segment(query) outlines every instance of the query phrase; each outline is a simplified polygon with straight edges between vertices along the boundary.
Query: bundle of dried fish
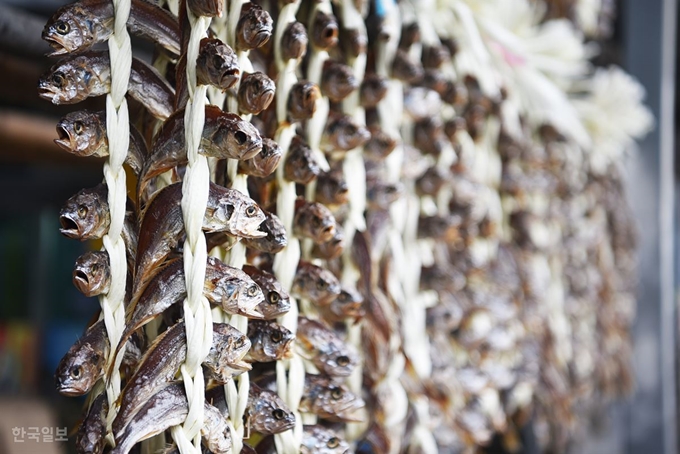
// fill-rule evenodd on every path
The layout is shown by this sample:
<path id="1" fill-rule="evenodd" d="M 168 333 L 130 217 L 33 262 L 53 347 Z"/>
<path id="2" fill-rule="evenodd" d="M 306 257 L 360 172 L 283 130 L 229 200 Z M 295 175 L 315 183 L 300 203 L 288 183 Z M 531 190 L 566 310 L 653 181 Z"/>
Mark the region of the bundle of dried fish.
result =
<path id="1" fill-rule="evenodd" d="M 549 19 L 574 15 L 560 2 L 550 2 L 550 16 L 541 19 L 534 3 L 482 1 L 472 10 L 465 0 L 447 2 L 283 1 L 170 0 L 166 2 L 82 0 L 59 9 L 42 34 L 61 58 L 40 81 L 40 95 L 56 104 L 74 104 L 90 96 L 108 95 L 106 112 L 71 112 L 57 124 L 57 145 L 78 156 L 108 157 L 104 183 L 71 197 L 60 214 L 62 234 L 80 240 L 103 238 L 105 249 L 79 257 L 73 273 L 74 285 L 87 296 L 99 296 L 103 313 L 64 357 L 57 372 L 58 390 L 65 395 L 90 395 L 77 439 L 77 452 L 130 452 L 140 442 L 142 452 L 227 453 L 469 452 L 498 438 L 509 452 L 519 448 L 518 430 L 534 413 L 536 434 L 544 447 L 561 452 L 595 405 L 630 388 L 628 329 L 632 320 L 635 236 L 616 166 L 623 146 L 646 128 L 630 129 L 612 139 L 594 127 L 598 88 L 609 78 L 632 84 L 616 73 L 589 75 L 580 38 Z M 132 57 L 127 29 L 158 47 L 153 67 Z M 555 36 L 570 43 L 574 51 L 532 58 L 531 39 L 554 43 Z M 136 176 L 135 192 L 126 197 L 125 164 Z M 144 108 L 129 119 L 125 95 Z M 636 97 L 629 108 L 649 122 Z M 109 52 L 91 49 L 108 39 Z M 581 93 L 574 101 L 564 88 Z"/>

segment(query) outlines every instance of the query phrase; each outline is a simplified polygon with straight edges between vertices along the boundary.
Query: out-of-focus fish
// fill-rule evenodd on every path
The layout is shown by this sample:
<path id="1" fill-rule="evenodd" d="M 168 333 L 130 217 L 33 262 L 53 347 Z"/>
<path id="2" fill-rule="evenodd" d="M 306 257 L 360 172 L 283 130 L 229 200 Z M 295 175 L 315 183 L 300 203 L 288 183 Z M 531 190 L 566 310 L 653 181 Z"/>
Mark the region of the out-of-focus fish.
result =
<path id="1" fill-rule="evenodd" d="M 312 117 L 316 109 L 316 101 L 321 98 L 321 91 L 317 85 L 308 81 L 298 81 L 290 90 L 287 102 L 287 112 L 288 120 L 292 123 L 306 120 Z"/>
<path id="2" fill-rule="evenodd" d="M 355 58 L 366 52 L 368 41 L 366 34 L 356 28 L 350 28 L 348 29 L 341 29 L 339 40 L 341 48 L 341 53 L 344 55 Z"/>
<path id="3" fill-rule="evenodd" d="M 120 431 L 114 432 L 116 447 L 112 449 L 111 454 L 127 454 L 136 443 L 163 432 L 173 426 L 182 424 L 188 415 L 188 403 L 183 383 L 172 383 L 163 387 L 155 394 L 145 401 L 132 418 Z M 205 402 L 204 407 L 204 425 L 201 431 L 202 436 L 209 449 L 215 454 L 227 454 L 231 452 L 231 434 L 225 418 L 217 408 Z"/>
<path id="4" fill-rule="evenodd" d="M 258 114 L 269 107 L 275 96 L 276 88 L 274 81 L 265 74 L 261 72 L 256 72 L 252 73 L 243 73 L 237 95 L 239 112 L 243 114 Z"/>
<path id="5" fill-rule="evenodd" d="M 214 257 L 208 257 L 203 293 L 211 304 L 218 306 L 227 313 L 243 315 L 248 317 L 261 318 L 262 314 L 257 308 L 265 300 L 262 290 L 244 271 L 229 266 Z M 121 344 L 134 332 L 152 319 L 172 306 L 182 301 L 186 296 L 186 288 L 183 261 L 177 260 L 163 268 L 146 287 L 134 305 L 128 318 L 127 326 L 121 338 Z"/>
<path id="6" fill-rule="evenodd" d="M 418 223 L 418 238 L 431 238 L 443 240 L 448 242 L 453 241 L 459 237 L 459 229 L 461 225 L 461 220 L 460 216 L 454 215 L 448 216 L 428 216 L 419 218 Z"/>
<path id="7" fill-rule="evenodd" d="M 359 87 L 359 83 L 354 74 L 353 68 L 347 65 L 337 62 L 328 59 L 324 64 L 320 88 L 323 94 L 327 96 L 331 101 L 338 102 L 342 100 Z"/>
<path id="8" fill-rule="evenodd" d="M 336 224 L 335 232 L 331 239 L 323 243 L 319 243 L 315 244 L 312 250 L 313 256 L 329 260 L 335 259 L 341 255 L 344 249 L 346 244 L 344 231 L 340 224 Z"/>
<path id="9" fill-rule="evenodd" d="M 359 360 L 358 355 L 353 347 L 345 343 L 335 332 L 319 322 L 303 317 L 299 317 L 296 335 L 296 342 L 307 359 L 311 360 L 316 367 L 331 377 L 346 377 L 351 374 Z"/>
<path id="10" fill-rule="evenodd" d="M 363 154 L 366 159 L 373 161 L 381 161 L 387 157 L 397 146 L 397 140 L 396 140 L 382 130 L 373 127 L 370 132 L 371 133 L 371 137 L 366 143 L 364 147 L 364 152 Z"/>
<path id="11" fill-rule="evenodd" d="M 387 94 L 388 87 L 386 79 L 374 73 L 366 75 L 366 76 L 361 83 L 360 88 L 360 102 L 363 107 L 368 108 L 374 108 Z"/>
<path id="12" fill-rule="evenodd" d="M 110 265 L 108 253 L 103 251 L 89 251 L 77 258 L 72 275 L 74 284 L 79 291 L 88 297 L 96 296 L 102 294 L 107 293 L 109 290 L 111 276 L 110 271 Z"/>
<path id="13" fill-rule="evenodd" d="M 272 274 L 249 265 L 245 265 L 242 270 L 250 276 L 263 292 L 265 300 L 255 308 L 262 314 L 265 320 L 270 320 L 280 316 L 288 312 L 291 307 L 290 298 L 287 292 L 283 288 L 279 281 Z"/>
<path id="14" fill-rule="evenodd" d="M 309 40 L 305 26 L 299 22 L 291 22 L 285 29 L 281 39 L 281 51 L 283 62 L 292 59 L 300 59 L 305 56 Z"/>
<path id="15" fill-rule="evenodd" d="M 39 79 L 39 95 L 55 104 L 73 104 L 92 96 L 99 96 L 109 93 L 111 80 L 109 56 L 108 51 L 90 51 L 67 57 L 61 60 Z M 159 74 L 157 70 L 140 60 L 133 58 L 127 93 L 133 98 L 141 103 L 151 114 L 160 119 L 165 120 L 172 114 L 175 96 L 174 90 L 164 78 Z"/>
<path id="16" fill-rule="evenodd" d="M 398 182 L 394 183 L 390 182 L 384 182 L 376 180 L 367 180 L 367 201 L 370 208 L 388 209 L 390 205 L 403 195 L 404 191 L 403 183 Z"/>
<path id="17" fill-rule="evenodd" d="M 322 308 L 321 314 L 324 319 L 329 322 L 341 322 L 350 319 L 359 320 L 364 316 L 365 312 L 363 305 L 364 299 L 355 289 L 343 288 L 338 296 L 326 307 Z"/>
<path id="18" fill-rule="evenodd" d="M 333 379 L 322 375 L 306 374 L 303 394 L 299 408 L 301 412 L 306 412 L 315 414 L 321 418 L 332 421 L 339 422 L 360 422 L 362 419 L 355 414 L 357 410 L 365 406 L 365 402 L 358 396 L 353 393 L 345 386 L 341 384 L 337 384 Z"/>
<path id="19" fill-rule="evenodd" d="M 98 321 L 86 330 L 85 334 L 70 348 L 59 364 L 55 375 L 57 391 L 63 395 L 70 396 L 79 396 L 88 393 L 94 385 L 104 374 L 104 367 L 110 346 L 103 321 Z"/>
<path id="20" fill-rule="evenodd" d="M 424 67 L 427 68 L 437 69 L 445 62 L 451 58 L 448 48 L 443 45 L 435 45 L 433 46 L 424 46 L 422 50 L 421 60 Z"/>
<path id="21" fill-rule="evenodd" d="M 335 233 L 336 223 L 334 216 L 327 207 L 322 204 L 315 202 L 309 202 L 301 198 L 298 198 L 295 205 L 294 230 L 295 235 L 311 239 L 317 243 L 323 243 L 330 240 Z"/>
<path id="22" fill-rule="evenodd" d="M 223 8 L 223 1 L 219 0 L 187 0 L 187 5 L 190 10 L 197 16 L 207 16 L 211 17 L 222 16 Z"/>
<path id="23" fill-rule="evenodd" d="M 273 20 L 267 11 L 261 8 L 258 4 L 250 2 L 251 3 L 245 3 L 241 10 L 241 15 L 236 28 L 236 49 L 240 51 L 244 51 L 258 48 L 264 45 L 271 38 L 273 31 Z"/>
<path id="24" fill-rule="evenodd" d="M 339 28 L 337 20 L 332 14 L 327 14 L 319 10 L 318 9 L 311 26 L 311 41 L 314 46 L 320 49 L 326 50 L 337 45 L 338 41 Z"/>
<path id="25" fill-rule="evenodd" d="M 261 178 L 269 176 L 277 169 L 282 157 L 282 149 L 274 140 L 262 137 L 262 151 L 249 159 L 239 161 L 239 172 L 244 174 Z"/>
<path id="26" fill-rule="evenodd" d="M 300 260 L 297 269 L 291 290 L 292 295 L 297 297 L 306 299 L 318 306 L 325 306 L 331 303 L 340 293 L 341 289 L 339 281 L 332 272 L 328 270 L 308 262 Z"/>
<path id="27" fill-rule="evenodd" d="M 311 148 L 306 144 L 302 138 L 295 136 L 292 141 L 288 153 L 284 162 L 284 176 L 287 180 L 302 184 L 306 184 L 310 182 L 320 174 L 321 170 L 318 162 L 315 158 Z"/>
<path id="28" fill-rule="evenodd" d="M 342 115 L 335 118 L 329 119 L 323 134 L 321 143 L 321 147 L 325 152 L 342 151 L 347 151 L 362 146 L 370 139 L 371 136 L 367 128 L 359 124 L 352 118 L 346 115 Z"/>
<path id="29" fill-rule="evenodd" d="M 241 119 L 238 115 L 224 112 L 216 106 L 208 105 L 205 109 L 205 121 L 199 146 L 199 153 L 221 159 L 229 158 L 242 160 L 251 158 L 261 151 L 263 144 L 259 132 L 251 123 Z M 157 135 L 149 158 L 140 177 L 138 192 L 142 194 L 151 178 L 177 166 L 187 164 L 187 159 L 184 117 L 186 112 L 182 109 L 174 113 L 165 123 Z"/>
<path id="30" fill-rule="evenodd" d="M 341 172 L 329 172 L 318 175 L 316 190 L 316 201 L 328 205 L 338 205 L 347 203 L 349 199 L 349 187 Z"/>
<path id="31" fill-rule="evenodd" d="M 253 362 L 269 362 L 278 360 L 289 356 L 292 352 L 293 341 L 295 340 L 295 335 L 289 330 L 276 322 L 255 320 L 248 323 L 248 335 L 251 344 L 251 348 L 246 357 L 247 360 Z"/>
<path id="32" fill-rule="evenodd" d="M 294 427 L 295 423 L 295 415 L 280 397 L 274 392 L 260 388 L 259 386 L 251 382 L 249 392 L 245 417 L 250 425 L 251 430 L 266 435 L 281 433 Z M 221 411 L 224 416 L 228 417 L 228 410 L 225 398 L 224 387 L 219 386 L 206 391 L 206 400 L 211 403 Z"/>
<path id="33" fill-rule="evenodd" d="M 177 244 L 184 229 L 181 207 L 182 183 L 176 183 L 161 190 L 150 202 L 145 212 L 140 231 L 138 253 L 136 265 L 135 282 L 133 289 L 133 301 L 136 301 L 136 296 L 153 275 L 153 271 L 168 255 Z M 205 232 L 225 232 L 234 236 L 255 238 L 267 236 L 257 229 L 265 219 L 265 215 L 255 202 L 237 190 L 226 188 L 210 183 L 208 201 L 202 227 Z"/>
<path id="34" fill-rule="evenodd" d="M 216 38 L 203 38 L 200 43 L 199 52 L 196 62 L 196 72 L 197 84 L 213 86 L 224 91 L 232 87 L 239 79 L 241 73 L 237 55 L 232 48 Z M 185 108 L 188 98 L 188 86 L 186 82 L 186 54 L 183 54 L 178 63 L 175 71 L 178 89 L 176 99 L 176 108 Z"/>
<path id="35" fill-rule="evenodd" d="M 166 383 L 172 381 L 181 365 L 186 359 L 186 329 L 184 321 L 176 324 L 160 335 L 147 351 L 142 359 L 139 367 L 127 383 L 121 395 L 120 409 L 113 424 L 113 431 L 118 433 L 127 425 L 132 417 L 142 405 Z M 212 376 L 222 382 L 229 380 L 233 375 L 250 370 L 250 365 L 242 361 L 250 346 L 250 342 L 246 336 L 235 328 L 227 324 L 213 324 L 212 346 L 209 353 L 203 364 L 207 366 Z"/>
<path id="36" fill-rule="evenodd" d="M 413 61 L 408 53 L 402 50 L 398 50 L 394 58 L 392 66 L 392 76 L 397 79 L 401 80 L 410 84 L 416 84 L 423 76 L 424 72 L 420 62 Z"/>
<path id="37" fill-rule="evenodd" d="M 65 150 L 78 156 L 84 157 L 88 156 L 105 157 L 109 155 L 109 148 L 106 127 L 106 111 L 94 112 L 83 110 L 69 113 L 60 120 L 56 127 L 59 139 L 55 139 L 55 143 Z M 129 147 L 125 162 L 132 168 L 136 175 L 140 174 L 147 155 L 146 145 L 141 135 L 134 126 L 130 125 Z"/>
<path id="38" fill-rule="evenodd" d="M 259 238 L 244 238 L 242 241 L 246 246 L 266 253 L 275 254 L 281 251 L 288 244 L 287 235 L 283 224 L 278 217 L 274 214 L 263 210 L 265 215 L 265 219 L 260 225 L 258 230 L 266 235 Z"/>
<path id="39" fill-rule="evenodd" d="M 69 199 L 60 211 L 60 233 L 70 238 L 82 241 L 93 239 L 100 239 L 109 232 L 110 222 L 110 214 L 108 200 L 108 187 L 102 183 L 93 188 L 83 189 Z M 133 263 L 136 255 L 138 238 L 134 220 L 135 214 L 129 202 L 126 209 L 126 215 L 121 234 L 125 243 L 128 262 Z"/>
<path id="40" fill-rule="evenodd" d="M 48 55 L 53 56 L 85 51 L 89 49 L 95 44 L 106 41 L 113 32 L 114 20 L 114 9 L 112 0 L 81 0 L 59 8 L 48 21 L 42 33 L 42 37 L 54 50 Z M 151 2 L 140 0 L 132 0 L 130 13 L 127 23 L 127 28 L 132 34 L 149 39 L 157 43 L 174 55 L 180 55 L 180 32 L 177 20 L 172 14 Z"/>
<path id="41" fill-rule="evenodd" d="M 106 424 L 106 415 L 108 411 L 108 405 L 106 392 L 103 392 L 94 398 L 87 413 L 78 430 L 76 438 L 76 448 L 78 453 L 98 454 L 102 454 L 105 446 Z"/>
<path id="42" fill-rule="evenodd" d="M 326 427 L 318 425 L 306 425 L 303 429 L 303 434 L 302 443 L 300 447 L 300 454 L 350 454 L 352 451 L 349 444 L 336 433 L 332 430 Z"/>

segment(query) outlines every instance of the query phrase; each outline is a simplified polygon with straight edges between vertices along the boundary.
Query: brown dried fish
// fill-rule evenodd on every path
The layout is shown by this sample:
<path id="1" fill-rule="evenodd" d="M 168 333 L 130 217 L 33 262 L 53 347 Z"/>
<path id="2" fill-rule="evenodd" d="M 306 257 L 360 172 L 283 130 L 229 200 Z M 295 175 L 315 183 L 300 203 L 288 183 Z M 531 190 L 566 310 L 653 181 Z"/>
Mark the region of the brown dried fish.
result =
<path id="1" fill-rule="evenodd" d="M 326 260 L 332 260 L 340 256 L 344 249 L 346 244 L 344 231 L 340 224 L 336 224 L 335 233 L 329 240 L 323 243 L 318 243 L 313 246 L 312 254 L 316 257 L 322 258 Z"/>
<path id="2" fill-rule="evenodd" d="M 104 157 L 109 156 L 109 148 L 106 130 L 106 111 L 94 112 L 83 110 L 69 113 L 58 122 L 56 128 L 59 138 L 53 141 L 67 152 L 83 157 L 89 156 Z M 141 135 L 134 126 L 130 125 L 129 147 L 125 162 L 132 168 L 136 175 L 140 174 L 148 152 L 144 141 Z"/>
<path id="3" fill-rule="evenodd" d="M 273 140 L 268 138 L 262 137 L 262 150 L 252 158 L 239 161 L 239 172 L 244 174 L 261 178 L 269 176 L 277 169 L 282 157 L 282 150 L 278 144 Z"/>
<path id="4" fill-rule="evenodd" d="M 347 344 L 332 330 L 321 323 L 304 317 L 299 317 L 296 335 L 296 343 L 301 350 L 301 354 L 311 361 L 319 370 L 332 377 L 348 377 L 356 366 L 359 360 L 358 355 L 353 347 Z"/>
<path id="5" fill-rule="evenodd" d="M 349 187 L 341 172 L 332 171 L 318 175 L 316 189 L 315 200 L 326 205 L 338 205 L 347 203 L 349 200 Z"/>
<path id="6" fill-rule="evenodd" d="M 109 253 L 102 251 L 89 251 L 79 257 L 76 261 L 72 275 L 74 284 L 78 290 L 86 296 L 89 297 L 107 293 L 109 290 L 111 276 L 110 271 Z"/>
<path id="7" fill-rule="evenodd" d="M 303 427 L 303 434 L 302 443 L 300 447 L 300 454 L 347 454 L 352 452 L 349 444 L 331 429 L 320 425 L 307 425 Z"/>
<path id="8" fill-rule="evenodd" d="M 290 298 L 288 294 L 274 275 L 249 265 L 245 265 L 242 270 L 250 276 L 253 280 L 261 289 L 264 295 L 265 300 L 257 306 L 257 310 L 262 314 L 265 320 L 270 320 L 280 316 L 286 313 L 290 310 L 291 306 Z"/>
<path id="9" fill-rule="evenodd" d="M 359 83 L 354 74 L 353 68 L 344 64 L 330 60 L 326 60 L 323 67 L 321 83 L 320 87 L 323 94 L 327 96 L 331 101 L 338 102 L 345 98 L 359 87 Z"/>
<path id="10" fill-rule="evenodd" d="M 341 384 L 337 384 L 332 378 L 321 375 L 306 374 L 304 389 L 299 409 L 302 412 L 312 413 L 326 420 L 337 422 L 360 422 L 362 419 L 356 415 L 357 410 L 365 406 L 365 402 L 358 396 L 353 393 L 345 386 Z"/>
<path id="11" fill-rule="evenodd" d="M 48 55 L 53 56 L 85 51 L 91 48 L 94 44 L 105 42 L 113 32 L 114 20 L 114 13 L 113 2 L 109 0 L 82 0 L 60 7 L 48 21 L 42 33 L 42 37 L 54 50 Z M 177 20 L 171 13 L 150 2 L 141 0 L 132 0 L 130 12 L 127 23 L 127 28 L 132 34 L 149 39 L 159 44 L 174 55 L 180 55 L 180 32 Z"/>
<path id="12" fill-rule="evenodd" d="M 107 392 L 103 392 L 94 398 L 90 406 L 87 414 L 83 420 L 78 430 L 76 437 L 76 448 L 78 453 L 102 454 L 105 446 L 106 424 L 106 417 L 108 410 Z"/>
<path id="13" fill-rule="evenodd" d="M 322 308 L 321 313 L 325 321 L 332 322 L 341 322 L 351 318 L 357 321 L 365 315 L 364 303 L 364 299 L 356 290 L 347 288 L 342 288 L 339 295 L 326 307 Z"/>
<path id="14" fill-rule="evenodd" d="M 295 136 L 292 141 L 284 163 L 284 176 L 287 180 L 302 184 L 306 184 L 310 182 L 320 174 L 321 170 L 318 162 L 315 158 L 311 149 L 300 136 Z"/>
<path id="15" fill-rule="evenodd" d="M 250 2 L 243 5 L 241 12 L 241 16 L 237 24 L 236 31 L 236 48 L 240 51 L 244 51 L 258 48 L 264 45 L 271 38 L 273 31 L 273 21 L 268 12 L 255 3 Z"/>
<path id="16" fill-rule="evenodd" d="M 340 151 L 348 151 L 363 145 L 370 139 L 371 135 L 366 127 L 357 123 L 352 117 L 346 115 L 342 115 L 337 117 L 329 119 L 323 134 L 321 145 L 322 150 L 327 152 Z"/>
<path id="17" fill-rule="evenodd" d="M 68 351 L 59 364 L 55 375 L 57 390 L 60 394 L 68 396 L 80 396 L 89 392 L 97 381 L 104 375 L 104 367 L 109 351 L 109 343 L 103 320 L 99 321 L 87 329 L 85 333 Z"/>
<path id="18" fill-rule="evenodd" d="M 360 87 L 360 99 L 361 105 L 365 108 L 372 108 L 376 107 L 378 103 L 384 99 L 387 94 L 388 86 L 386 79 L 374 73 L 367 75 L 362 81 Z"/>
<path id="19" fill-rule="evenodd" d="M 239 80 L 240 73 L 240 69 L 237 56 L 232 48 L 218 39 L 214 38 L 203 38 L 200 43 L 199 52 L 196 63 L 196 70 L 197 82 L 200 84 L 211 85 L 223 90 L 230 88 Z"/>
<path id="20" fill-rule="evenodd" d="M 275 322 L 258 320 L 249 322 L 248 327 L 248 335 L 251 344 L 251 348 L 246 356 L 246 360 L 253 362 L 269 362 L 278 360 L 288 357 L 292 354 L 292 348 L 295 335 L 289 330 L 283 326 Z"/>
<path id="21" fill-rule="evenodd" d="M 39 93 L 42 98 L 50 101 L 54 104 L 72 104 L 82 101 L 88 97 L 106 95 L 110 90 L 111 77 L 108 51 L 89 51 L 84 53 L 70 56 L 61 60 L 40 78 L 39 85 Z M 165 120 L 172 114 L 175 97 L 175 93 L 173 89 L 157 70 L 140 60 L 133 58 L 129 83 L 127 93 L 146 108 L 151 114 L 160 119 Z"/>
<path id="22" fill-rule="evenodd" d="M 293 223 L 293 230 L 295 235 L 302 237 L 311 239 L 317 243 L 323 243 L 330 240 L 335 233 L 336 221 L 333 215 L 327 207 L 322 204 L 315 202 L 309 202 L 301 198 L 297 198 L 295 205 L 295 215 Z"/>
<path id="23" fill-rule="evenodd" d="M 286 28 L 281 39 L 281 50 L 282 60 L 285 61 L 292 59 L 300 59 L 306 55 L 308 43 L 308 38 L 306 29 L 302 23 L 298 22 L 291 22 Z"/>
<path id="24" fill-rule="evenodd" d="M 337 19 L 332 14 L 328 14 L 317 10 L 316 14 L 311 25 L 311 42 L 316 47 L 323 50 L 327 50 L 337 45 L 339 30 Z"/>
<path id="25" fill-rule="evenodd" d="M 308 81 L 298 81 L 290 90 L 287 102 L 287 112 L 288 120 L 292 123 L 306 120 L 312 117 L 316 109 L 316 101 L 321 98 L 321 91 L 317 85 Z"/>
<path id="26" fill-rule="evenodd" d="M 197 16 L 204 16 L 215 17 L 222 16 L 223 12 L 223 1 L 219 0 L 187 0 L 187 7 Z"/>
<path id="27" fill-rule="evenodd" d="M 373 161 L 382 161 L 393 152 L 397 145 L 397 140 L 378 128 L 371 128 L 370 132 L 371 138 L 365 143 L 363 157 Z"/>
<path id="28" fill-rule="evenodd" d="M 397 51 L 392 64 L 392 76 L 395 78 L 410 84 L 417 84 L 423 76 L 424 72 L 421 63 L 413 61 L 410 57 L 408 53 L 400 49 Z"/>
<path id="29" fill-rule="evenodd" d="M 333 273 L 328 270 L 308 262 L 300 260 L 291 289 L 291 294 L 296 297 L 306 299 L 318 306 L 324 306 L 328 305 L 340 294 L 341 288 L 338 280 Z"/>
<path id="30" fill-rule="evenodd" d="M 245 73 L 242 77 L 237 96 L 238 100 L 238 106 L 240 114 L 258 114 L 269 107 L 274 98 L 276 89 L 275 82 L 262 72 L 255 72 L 253 73 Z"/>
<path id="31" fill-rule="evenodd" d="M 255 249 L 259 251 L 271 254 L 276 254 L 285 248 L 288 243 L 287 235 L 283 224 L 275 214 L 263 210 L 265 215 L 265 219 L 257 229 L 266 235 L 259 238 L 245 238 L 241 240 L 247 247 Z"/>

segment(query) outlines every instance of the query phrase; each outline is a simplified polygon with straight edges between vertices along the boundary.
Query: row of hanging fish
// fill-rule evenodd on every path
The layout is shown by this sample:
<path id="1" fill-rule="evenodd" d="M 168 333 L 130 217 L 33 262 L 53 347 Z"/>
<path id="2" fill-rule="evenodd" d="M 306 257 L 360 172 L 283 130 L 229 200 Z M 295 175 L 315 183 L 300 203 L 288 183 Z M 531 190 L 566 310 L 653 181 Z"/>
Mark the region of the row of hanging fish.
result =
<path id="1" fill-rule="evenodd" d="M 214 256 L 207 259 L 203 293 L 213 308 L 250 319 L 245 333 L 226 323 L 213 323 L 213 344 L 203 364 L 207 381 L 202 436 L 204 451 L 219 454 L 232 452 L 228 404 L 223 385 L 243 373 L 251 376 L 244 418 L 247 436 L 242 452 L 276 453 L 273 436 L 295 427 L 295 414 L 277 393 L 276 362 L 301 354 L 307 369 L 299 409 L 305 423 L 300 453 L 470 452 L 498 440 L 509 453 L 521 449 L 520 428 L 531 423 L 543 449 L 562 453 L 596 406 L 631 389 L 629 329 L 634 311 L 635 233 L 616 162 L 597 172 L 579 143 L 547 120 L 538 124 L 519 112 L 517 125 L 508 121 L 517 104 L 510 85 L 491 93 L 480 75 L 460 69 L 472 56 L 458 29 L 437 35 L 442 23 L 425 11 L 450 11 L 429 1 L 420 11 L 408 2 L 333 1 L 327 14 L 302 1 L 295 20 L 279 31 L 274 24 L 287 1 L 244 2 L 237 25 L 235 49 L 211 35 L 201 41 L 196 70 L 198 82 L 225 92 L 238 111 L 207 104 L 199 153 L 213 159 L 208 200 L 202 225 L 209 251 L 228 250 L 238 241 L 247 247 L 245 267 L 233 268 Z M 183 258 L 182 181 L 187 164 L 185 135 L 187 7 L 196 15 L 218 16 L 230 10 L 229 1 L 182 0 L 177 18 L 166 8 L 143 0 L 133 0 L 127 26 L 131 33 L 156 44 L 155 66 L 133 58 L 128 90 L 133 112 L 126 163 L 136 178 L 135 190 L 130 192 L 122 235 L 127 250 L 126 327 L 116 351 L 125 351 L 121 367 L 124 385 L 111 431 L 116 447 L 106 446 L 108 401 L 101 385 L 112 374 L 105 366 L 111 349 L 103 320 L 94 321 L 65 355 L 56 372 L 57 391 L 68 396 L 90 395 L 75 443 L 79 453 L 133 453 L 141 442 L 183 423 L 190 407 L 178 371 L 186 358 L 187 342 L 181 304 L 187 295 Z M 74 104 L 111 90 L 109 53 L 98 46 L 113 34 L 113 4 L 107 0 L 81 0 L 58 9 L 42 33 L 59 60 L 39 81 L 40 96 L 56 104 Z M 61 234 L 82 241 L 103 238 L 110 226 L 107 186 L 102 184 L 76 193 L 60 211 Z M 81 110 L 69 113 L 57 123 L 58 146 L 81 157 L 109 155 L 105 113 Z M 111 267 L 106 251 L 90 251 L 76 260 L 73 284 L 88 298 L 109 292 Z M 346 238 L 342 227 L 351 215 L 351 179 L 343 168 L 347 152 L 359 148 L 365 170 L 366 229 Z M 278 70 L 273 57 L 279 43 L 284 60 L 296 60 L 298 77 L 285 100 L 285 123 L 297 125 L 296 134 L 285 153 L 273 139 L 281 125 L 276 110 Z M 274 256 L 285 249 L 291 235 L 307 241 L 289 293 L 274 276 Z M 292 232 L 277 215 L 277 171 L 297 186 Z M 321 99 L 328 99 L 330 108 L 319 146 L 324 162 L 304 138 Z M 291 310 L 292 299 L 311 302 L 309 311 L 301 306 L 295 334 L 276 320 Z M 318 84 L 306 80 L 312 50 L 328 52 Z M 226 160 L 238 160 L 238 172 L 247 176 L 248 196 L 232 188 Z M 343 102 L 357 93 L 366 124 L 343 110 Z M 242 71 L 236 52 L 248 50 L 255 72 Z M 366 27 L 366 37 L 351 26 L 349 11 L 358 11 Z M 366 75 L 359 81 L 349 63 L 366 56 Z M 348 379 L 360 367 L 362 392 L 350 389 Z M 352 286 L 343 277 L 349 266 L 359 270 Z M 360 344 L 352 344 L 350 330 L 360 324 Z M 167 452 L 179 452 L 167 437 Z"/>

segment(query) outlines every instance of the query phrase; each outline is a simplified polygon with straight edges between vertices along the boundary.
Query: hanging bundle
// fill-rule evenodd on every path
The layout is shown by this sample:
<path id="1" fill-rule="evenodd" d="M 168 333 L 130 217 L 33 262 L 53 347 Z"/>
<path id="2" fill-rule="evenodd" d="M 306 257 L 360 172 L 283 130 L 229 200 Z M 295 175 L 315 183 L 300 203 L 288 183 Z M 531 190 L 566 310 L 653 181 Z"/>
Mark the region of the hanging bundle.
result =
<path id="1" fill-rule="evenodd" d="M 61 58 L 40 81 L 41 96 L 57 104 L 74 104 L 88 97 L 107 95 L 105 112 L 72 111 L 57 124 L 59 146 L 76 155 L 107 157 L 103 183 L 72 196 L 61 211 L 61 233 L 80 240 L 103 239 L 103 250 L 85 253 L 76 264 L 73 283 L 87 296 L 100 296 L 101 315 L 67 353 L 56 372 L 59 393 L 89 396 L 76 442 L 78 452 L 127 454 L 140 442 L 142 452 L 223 453 L 465 452 L 498 439 L 510 453 L 519 448 L 518 428 L 532 420 L 542 447 L 562 452 L 591 410 L 631 387 L 628 332 L 633 312 L 635 234 L 618 167 L 626 147 L 652 125 L 638 85 L 618 69 L 592 70 L 582 34 L 562 16 L 559 2 L 487 0 L 412 1 L 300 0 L 177 0 L 159 4 L 143 0 L 79 1 L 56 11 L 42 34 Z M 129 32 L 155 43 L 154 66 L 132 57 Z M 599 33 L 592 2 L 579 2 L 577 18 L 588 33 Z M 108 51 L 91 49 L 107 40 Z"/>

